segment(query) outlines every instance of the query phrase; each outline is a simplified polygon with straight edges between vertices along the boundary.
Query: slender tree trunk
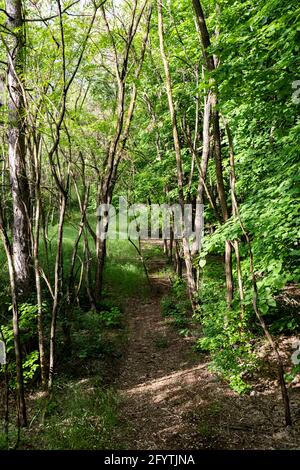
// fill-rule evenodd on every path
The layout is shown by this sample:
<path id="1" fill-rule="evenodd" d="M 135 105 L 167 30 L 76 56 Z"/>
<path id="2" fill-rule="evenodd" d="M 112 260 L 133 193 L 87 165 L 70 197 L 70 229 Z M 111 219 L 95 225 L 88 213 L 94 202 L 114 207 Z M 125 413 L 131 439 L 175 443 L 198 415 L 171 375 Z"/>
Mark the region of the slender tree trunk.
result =
<path id="1" fill-rule="evenodd" d="M 183 175 L 183 173 L 180 143 L 177 122 L 177 118 L 173 98 L 172 85 L 169 65 L 165 50 L 164 41 L 163 15 L 162 12 L 162 0 L 157 0 L 158 18 L 158 29 L 160 44 L 160 50 L 165 72 L 165 83 L 168 100 L 169 110 L 172 123 L 173 139 L 176 158 L 177 175 L 177 179 L 179 199 L 179 203 L 183 214 L 184 210 Z M 193 274 L 192 257 L 188 238 L 183 234 L 182 239 L 183 251 L 186 268 L 187 282 L 192 305 L 194 306 L 194 300 L 196 293 L 196 283 Z"/>
<path id="2" fill-rule="evenodd" d="M 204 102 L 203 129 L 203 146 L 202 151 L 201 166 L 199 166 L 199 177 L 196 202 L 198 205 L 203 204 L 204 190 L 205 186 L 205 181 L 210 151 L 210 126 L 211 104 L 210 100 L 211 96 L 209 93 Z M 194 258 L 199 252 L 200 246 L 200 233 L 201 227 L 202 217 L 199 216 L 202 214 L 196 214 L 195 223 L 195 231 L 197 235 L 193 243 L 192 253 Z"/>
<path id="3" fill-rule="evenodd" d="M 180 248 L 178 240 L 175 240 L 175 269 L 176 273 L 179 278 L 182 278 L 182 259 L 180 251 Z"/>
<path id="4" fill-rule="evenodd" d="M 225 119 L 225 126 L 228 142 L 229 147 L 230 167 L 230 183 L 232 206 L 232 210 L 234 217 L 238 217 L 238 207 L 236 197 L 236 188 L 235 165 L 234 150 L 233 141 L 230 129 L 228 124 Z M 239 240 L 233 240 L 233 245 L 235 253 L 238 285 L 241 313 L 241 317 L 244 318 L 244 294 L 242 274 L 241 265 L 239 245 Z"/>
<path id="5" fill-rule="evenodd" d="M 230 240 L 226 240 L 225 243 L 225 263 L 226 285 L 226 299 L 227 305 L 230 309 L 231 308 L 233 297 L 233 285 L 232 264 L 232 248 Z"/>
<path id="6" fill-rule="evenodd" d="M 33 157 L 32 166 L 33 181 L 32 182 L 35 200 L 34 223 L 32 230 L 32 248 L 35 280 L 38 314 L 37 318 L 38 328 L 39 357 L 41 374 L 41 382 L 43 387 L 46 388 L 47 383 L 46 368 L 46 361 L 44 341 L 43 301 L 40 266 L 39 259 L 39 252 L 41 217 L 41 199 L 40 184 L 41 176 L 40 163 L 41 141 L 40 137 L 34 134 L 34 144 L 32 147 L 32 153 Z"/>
<path id="7" fill-rule="evenodd" d="M 17 378 L 17 401 L 18 423 L 19 426 L 23 427 L 27 427 L 27 418 L 24 388 L 23 370 L 22 363 L 22 355 L 20 339 L 19 322 L 19 315 L 17 291 L 15 280 L 13 253 L 12 249 L 3 221 L 3 212 L 0 204 L 0 232 L 2 237 L 7 259 L 8 265 L 12 303 L 13 321 L 13 326 L 14 344 L 16 364 Z"/>
<path id="8" fill-rule="evenodd" d="M 46 362 L 44 342 L 44 334 L 43 311 L 43 303 L 42 292 L 41 279 L 39 259 L 39 242 L 40 220 L 40 214 L 41 204 L 39 190 L 36 193 L 35 225 L 34 244 L 33 251 L 34 267 L 35 275 L 36 289 L 38 312 L 38 331 L 39 353 L 39 357 L 41 372 L 41 379 L 42 385 L 45 389 L 47 383 L 46 372 Z"/>
<path id="9" fill-rule="evenodd" d="M 137 0 L 134 0 L 131 21 L 128 32 L 126 46 L 122 63 L 122 67 L 120 67 L 120 60 L 115 49 L 115 65 L 118 88 L 117 109 L 117 122 L 115 132 L 107 153 L 103 169 L 103 177 L 101 182 L 98 203 L 110 205 L 116 181 L 118 169 L 128 138 L 136 104 L 137 92 L 137 87 L 136 83 L 133 84 L 126 117 L 125 101 L 126 95 L 126 84 L 128 68 L 128 60 L 132 45 L 133 40 L 148 0 L 144 2 L 140 12 L 136 19 L 137 5 Z M 108 221 L 102 221 L 103 237 L 101 237 L 97 233 L 96 242 L 96 248 L 97 260 L 95 289 L 96 291 L 95 297 L 97 302 L 101 299 L 103 283 L 103 276 L 107 247 L 106 235 L 108 228 Z M 152 7 L 151 4 L 148 10 L 146 29 L 142 44 L 141 53 L 135 73 L 135 79 L 138 80 L 141 72 L 150 30 L 150 24 L 152 13 Z M 105 9 L 102 7 L 107 32 L 111 37 L 111 31 L 106 18 Z M 97 222 L 98 227 L 101 222 L 99 216 Z"/>
<path id="10" fill-rule="evenodd" d="M 56 328 L 58 311 L 59 307 L 60 289 L 60 282 L 62 255 L 63 231 L 64 222 L 67 200 L 67 194 L 61 194 L 60 203 L 60 214 L 58 227 L 57 242 L 57 249 L 55 265 L 54 295 L 52 310 L 52 315 L 50 331 L 50 343 L 49 366 L 48 389 L 50 390 L 52 389 L 54 373 L 55 364 L 56 338 Z"/>
<path id="11" fill-rule="evenodd" d="M 215 161 L 217 184 L 217 189 L 219 201 L 224 222 L 228 220 L 229 215 L 227 206 L 225 189 L 224 184 L 222 158 L 221 142 L 220 123 L 218 108 L 218 96 L 212 83 L 211 92 L 212 116 Z M 210 73 L 215 69 L 216 63 L 213 56 L 209 52 L 208 50 L 211 44 L 209 34 L 206 23 L 204 14 L 200 0 L 192 0 L 196 16 L 196 19 L 200 34 L 203 55 L 207 69 Z M 226 286 L 226 299 L 228 308 L 231 308 L 233 297 L 233 286 L 232 263 L 232 247 L 230 242 L 228 239 L 225 243 L 225 264 Z"/>
<path id="12" fill-rule="evenodd" d="M 106 250 L 107 240 L 105 239 L 101 240 L 99 237 L 97 244 L 97 257 L 96 278 L 96 285 L 95 289 L 96 291 L 95 295 L 96 301 L 100 301 L 102 293 L 103 283 L 103 279 L 104 269 L 106 257 Z"/>
<path id="13" fill-rule="evenodd" d="M 89 247 L 88 238 L 86 233 L 84 230 L 84 249 L 85 271 L 85 281 L 86 289 L 90 304 L 91 309 L 94 311 L 96 310 L 96 303 L 94 293 L 92 288 L 91 273 L 91 269 L 90 269 L 92 257 Z"/>

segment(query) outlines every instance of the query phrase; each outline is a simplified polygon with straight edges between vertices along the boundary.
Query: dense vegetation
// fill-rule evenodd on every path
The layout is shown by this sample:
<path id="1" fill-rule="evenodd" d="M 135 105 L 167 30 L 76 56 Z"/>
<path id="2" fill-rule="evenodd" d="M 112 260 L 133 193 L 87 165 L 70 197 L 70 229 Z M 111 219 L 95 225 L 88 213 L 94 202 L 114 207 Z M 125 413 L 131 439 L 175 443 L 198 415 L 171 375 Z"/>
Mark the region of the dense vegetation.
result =
<path id="1" fill-rule="evenodd" d="M 167 257 L 172 288 L 161 302 L 162 315 L 171 320 L 182 337 L 197 329 L 193 349 L 210 354 L 212 370 L 221 375 L 238 394 L 251 391 L 250 379 L 260 366 L 256 346 L 264 337 L 274 353 L 287 426 L 292 423 L 287 386 L 299 372 L 299 364 L 284 365 L 277 342 L 281 336 L 299 333 L 299 200 L 300 8 L 297 0 L 157 0 L 106 0 L 64 1 L 0 0 L 0 135 L 1 139 L 0 252 L 0 338 L 5 346 L 8 361 L 0 367 L 3 431 L 0 448 L 12 447 L 19 438 L 18 429 L 28 426 L 28 413 L 45 426 L 43 448 L 112 448 L 119 399 L 108 383 L 92 374 L 107 362 L 117 368 L 125 341 L 124 303 L 133 295 L 147 296 L 149 280 L 147 262 L 154 256 Z M 113 204 L 118 209 L 120 195 L 131 204 L 176 204 L 204 204 L 204 239 L 198 245 L 183 234 L 182 239 L 164 238 L 163 251 L 152 245 L 144 253 L 140 240 L 108 240 L 101 238 L 96 227 L 101 217 L 95 212 L 100 204 Z M 67 432 L 59 434 L 59 408 L 71 422 Z M 34 408 L 26 406 L 29 392 L 42 392 Z M 86 367 L 87 382 L 75 385 L 74 378 Z M 99 421 L 95 429 L 85 425 L 96 410 Z M 157 348 L 166 348 L 166 339 L 157 337 Z M 194 210 L 193 227 L 200 223 Z M 108 231 L 108 219 L 104 219 L 104 231 Z M 30 433 L 23 438 L 30 443 Z"/>

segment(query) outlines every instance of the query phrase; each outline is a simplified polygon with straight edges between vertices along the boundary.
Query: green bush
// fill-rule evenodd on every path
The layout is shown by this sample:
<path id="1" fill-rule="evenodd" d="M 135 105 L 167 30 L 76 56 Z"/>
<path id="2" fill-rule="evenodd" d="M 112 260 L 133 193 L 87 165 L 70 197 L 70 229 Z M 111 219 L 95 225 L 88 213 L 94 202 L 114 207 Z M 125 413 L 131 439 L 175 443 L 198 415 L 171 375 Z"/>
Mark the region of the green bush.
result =
<path id="1" fill-rule="evenodd" d="M 187 297 L 186 285 L 182 280 L 177 277 L 175 277 L 172 282 L 171 290 L 170 294 L 162 298 L 161 303 L 161 311 L 163 316 L 170 318 L 171 323 L 177 328 L 185 332 L 189 322 L 189 315 L 191 308 L 189 299 Z"/>
<path id="2" fill-rule="evenodd" d="M 234 302 L 231 310 L 227 310 L 223 286 L 224 280 L 223 266 L 218 259 L 209 259 L 203 271 L 202 284 L 199 300 L 199 306 L 197 310 L 194 314 L 194 319 L 201 324 L 201 335 L 196 344 L 195 349 L 201 351 L 209 352 L 212 360 L 210 368 L 224 377 L 229 383 L 232 389 L 239 393 L 243 393 L 249 390 L 249 386 L 246 382 L 247 375 L 253 371 L 257 365 L 257 361 L 253 349 L 253 332 L 250 333 L 248 326 L 249 322 L 249 318 L 252 314 L 252 310 L 246 308 L 242 316 L 240 307 L 238 302 Z"/>
<path id="3" fill-rule="evenodd" d="M 108 310 L 101 311 L 100 316 L 101 316 L 101 320 L 107 328 L 108 327 L 114 327 L 112 328 L 118 327 L 121 325 L 122 315 L 122 313 L 118 307 L 112 307 Z"/>
<path id="4" fill-rule="evenodd" d="M 36 335 L 37 323 L 37 312 L 38 310 L 37 305 L 28 303 L 23 303 L 19 305 L 19 324 L 21 344 L 25 345 L 29 344 Z M 8 373 L 11 378 L 10 383 L 10 388 L 16 388 L 16 367 L 14 359 L 14 336 L 12 319 L 6 324 L 0 326 L 5 340 L 8 362 Z M 23 366 L 24 382 L 26 383 L 33 380 L 39 368 L 39 354 L 37 349 L 33 350 L 25 351 L 23 349 Z M 45 303 L 44 306 L 45 311 L 47 310 L 47 306 Z M 13 309 L 10 305 L 9 310 Z"/>

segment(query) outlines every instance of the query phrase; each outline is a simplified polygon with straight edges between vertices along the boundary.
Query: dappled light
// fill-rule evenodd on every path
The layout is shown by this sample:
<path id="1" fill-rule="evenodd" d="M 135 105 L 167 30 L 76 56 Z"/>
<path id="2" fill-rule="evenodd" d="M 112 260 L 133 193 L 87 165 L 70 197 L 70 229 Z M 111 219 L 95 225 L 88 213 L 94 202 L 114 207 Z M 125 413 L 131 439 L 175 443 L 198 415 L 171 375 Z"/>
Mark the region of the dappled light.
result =
<path id="1" fill-rule="evenodd" d="M 67 463 L 93 467 L 113 464 L 133 468 L 146 464 L 203 466 L 203 450 L 300 450 L 300 270 L 299 207 L 300 0 L 0 0 L 0 467 L 9 468 L 19 459 L 41 458 L 39 467 L 49 460 L 33 450 L 91 450 L 100 452 L 71 454 Z M 98 458 L 95 466 L 88 460 Z"/>

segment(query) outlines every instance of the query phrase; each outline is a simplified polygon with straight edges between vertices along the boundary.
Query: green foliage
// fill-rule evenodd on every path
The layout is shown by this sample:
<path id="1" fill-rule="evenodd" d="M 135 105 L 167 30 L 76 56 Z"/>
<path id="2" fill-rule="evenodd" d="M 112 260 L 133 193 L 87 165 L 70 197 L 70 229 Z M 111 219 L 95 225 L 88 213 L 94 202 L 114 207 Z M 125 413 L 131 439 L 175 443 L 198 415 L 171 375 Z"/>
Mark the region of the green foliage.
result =
<path id="1" fill-rule="evenodd" d="M 26 355 L 24 360 L 23 363 L 23 371 L 24 381 L 25 383 L 33 379 L 37 370 L 39 369 L 39 355 L 38 351 L 32 351 L 32 352 Z"/>
<path id="2" fill-rule="evenodd" d="M 101 320 L 107 328 L 108 327 L 113 328 L 118 327 L 120 326 L 122 317 L 122 313 L 118 307 L 112 307 L 110 308 L 112 309 L 108 310 L 101 311 Z"/>
<path id="3" fill-rule="evenodd" d="M 29 303 L 23 303 L 19 305 L 19 323 L 21 342 L 23 344 L 30 342 L 34 336 L 36 331 L 37 315 L 37 306 Z M 16 388 L 16 366 L 13 358 L 14 346 L 14 337 L 12 320 L 5 325 L 1 325 L 1 329 L 5 340 L 8 359 L 8 372 L 11 378 L 10 385 L 12 388 Z M 24 382 L 27 383 L 31 381 L 35 376 L 39 368 L 39 355 L 37 350 L 27 352 L 23 353 L 23 364 Z M 44 304 L 45 311 L 48 305 Z M 9 307 L 10 312 L 13 307 Z"/>
<path id="4" fill-rule="evenodd" d="M 224 288 L 222 278 L 223 267 L 219 259 L 210 258 L 203 271 L 202 284 L 199 300 L 199 306 L 194 315 L 194 319 L 201 323 L 201 336 L 198 340 L 196 346 L 196 350 L 209 352 L 211 356 L 212 360 L 211 368 L 225 378 L 236 392 L 243 393 L 250 389 L 245 380 L 246 376 L 253 371 L 257 363 L 253 350 L 252 342 L 253 334 L 248 331 L 249 315 L 246 310 L 242 315 L 238 304 L 234 305 L 233 309 L 228 311 L 224 297 Z"/>
<path id="5" fill-rule="evenodd" d="M 257 364 L 254 349 L 255 338 L 262 333 L 253 311 L 253 289 L 249 263 L 249 248 L 239 221 L 232 213 L 228 140 L 223 118 L 228 122 L 232 134 L 235 158 L 236 192 L 241 221 L 250 237 L 258 292 L 258 307 L 272 334 L 299 333 L 300 319 L 291 309 L 283 309 L 278 297 L 286 285 L 300 283 L 299 253 L 300 186 L 299 167 L 299 104 L 295 100 L 299 69 L 300 9 L 297 0 L 218 0 L 202 0 L 211 42 L 209 50 L 218 60 L 218 67 L 211 74 L 206 70 L 190 1 L 171 0 L 164 10 L 165 46 L 170 67 L 173 97 L 176 110 L 183 170 L 183 193 L 187 202 L 194 202 L 198 195 L 199 169 L 197 163 L 192 173 L 191 141 L 199 158 L 202 150 L 203 103 L 209 89 L 214 89 L 218 95 L 223 173 L 229 216 L 225 223 L 221 222 L 214 154 L 209 159 L 206 184 L 217 210 L 211 209 L 206 193 L 204 199 L 206 237 L 195 266 L 200 271 L 199 306 L 193 319 L 201 325 L 201 336 L 196 347 L 211 354 L 212 368 L 226 378 L 233 389 L 240 393 L 248 391 L 247 378 Z M 118 15 L 114 15 L 111 2 L 106 2 L 110 32 L 105 29 L 100 11 L 85 43 L 95 2 L 84 2 L 85 15 L 79 14 L 82 2 L 75 2 L 70 13 L 63 15 L 63 35 L 58 15 L 49 22 L 26 21 L 26 66 L 19 76 L 25 96 L 26 168 L 30 169 L 30 190 L 35 193 L 34 142 L 40 139 L 41 205 L 46 229 L 47 251 L 42 231 L 40 235 L 40 264 L 53 287 L 57 242 L 59 190 L 53 177 L 54 170 L 58 170 L 65 186 L 68 171 L 71 176 L 64 229 L 57 339 L 58 362 L 68 364 L 73 361 L 78 368 L 113 352 L 114 345 L 105 339 L 106 335 L 117 335 L 122 323 L 122 312 L 114 303 L 122 304 L 130 297 L 138 299 L 149 292 L 140 258 L 128 241 L 109 239 L 104 273 L 105 295 L 113 299 L 112 305 L 97 305 L 98 312 L 88 311 L 85 281 L 83 235 L 78 244 L 71 290 L 81 286 L 78 298 L 81 308 L 65 307 L 64 300 L 68 297 L 67 284 L 80 218 L 74 181 L 81 196 L 85 186 L 90 188 L 87 219 L 95 230 L 95 213 L 99 198 L 99 180 L 109 160 L 118 160 L 118 149 L 122 152 L 117 175 L 112 170 L 114 185 L 113 203 L 122 194 L 131 202 L 178 202 L 178 181 L 171 120 L 165 86 L 157 28 L 157 14 L 154 8 L 149 40 L 141 75 L 135 79 L 143 32 L 139 27 L 126 60 L 121 60 L 128 43 L 124 38 L 131 2 L 115 2 Z M 49 420 L 45 433 L 45 448 L 103 448 L 109 445 L 107 434 L 114 424 L 114 393 L 94 388 L 90 397 L 76 387 L 59 397 L 68 413 L 60 428 L 59 421 L 60 402 L 55 400 L 47 405 Z M 37 334 L 37 306 L 29 300 L 18 307 L 25 383 L 32 382 L 38 369 Z M 244 292 L 243 306 L 235 293 L 231 311 L 226 307 L 223 258 L 225 240 L 239 240 Z M 162 314 L 185 336 L 189 331 L 191 309 L 184 282 L 174 277 L 170 294 L 161 301 Z M 0 249 L 1 324 L 8 351 L 10 386 L 15 387 L 14 349 L 11 310 L 7 309 L 10 294 L 4 250 Z M 0 128 L 3 158 L 1 158 L 3 211 L 10 238 L 13 212 L 6 160 L 9 117 L 7 100 L 0 99 Z M 125 110 L 125 123 L 132 84 L 137 84 L 138 97 L 128 139 L 122 149 L 123 131 L 115 155 L 110 155 L 120 108 Z M 125 100 L 120 107 L 117 75 L 112 59 L 116 52 L 124 66 Z M 53 164 L 49 165 L 47 154 L 53 143 L 62 105 L 66 105 Z M 2 43 L 9 42 L 6 27 L 5 1 L 0 0 L 0 18 Z M 91 279 L 94 279 L 96 255 L 93 238 L 85 227 L 91 253 Z M 37 17 L 36 2 L 24 2 L 24 16 L 28 19 Z M 72 349 L 69 356 L 63 351 L 65 326 L 70 326 Z M 49 340 L 50 310 L 46 302 L 43 306 L 46 340 Z M 4 46 L 0 51 L 1 76 L 7 73 L 7 52 Z M 74 69 L 77 73 L 66 97 L 64 79 L 68 81 Z M 148 250 L 145 259 L 161 255 L 156 246 Z M 164 336 L 154 340 L 157 348 L 167 347 Z M 286 378 L 291 381 L 299 369 L 296 365 Z M 43 282 L 43 298 L 52 300 Z M 237 287 L 235 259 L 233 255 L 234 280 Z"/>
<path id="6" fill-rule="evenodd" d="M 300 374 L 300 364 L 298 364 L 293 367 L 292 367 L 291 371 L 285 374 L 285 379 L 287 383 L 288 383 L 292 382 L 295 378 L 296 376 Z M 299 358 L 299 355 L 298 356 Z"/>
<path id="7" fill-rule="evenodd" d="M 167 317 L 175 328 L 179 329 L 184 336 L 188 330 L 187 328 L 189 324 L 189 316 L 191 309 L 190 302 L 187 297 L 186 284 L 180 279 L 175 276 L 172 283 L 170 295 L 164 297 L 161 301 L 161 311 L 163 316 Z"/>
<path id="8" fill-rule="evenodd" d="M 19 439 L 18 436 L 19 433 L 17 425 L 14 423 L 9 423 L 7 435 L 1 427 L 0 432 L 0 450 L 10 450 L 14 449 Z"/>
<path id="9" fill-rule="evenodd" d="M 108 309 L 99 312 L 97 311 L 92 311 L 84 312 L 80 310 L 75 311 L 75 316 L 73 322 L 73 328 L 71 334 L 72 347 L 75 357 L 69 359 L 74 361 L 76 357 L 84 361 L 88 359 L 99 359 L 106 355 L 114 354 L 114 346 L 106 338 L 105 329 L 117 328 L 121 326 L 122 314 L 119 308 L 115 306 L 113 306 Z"/>

